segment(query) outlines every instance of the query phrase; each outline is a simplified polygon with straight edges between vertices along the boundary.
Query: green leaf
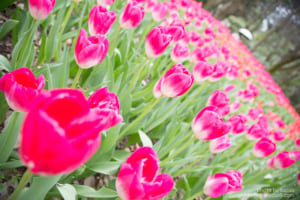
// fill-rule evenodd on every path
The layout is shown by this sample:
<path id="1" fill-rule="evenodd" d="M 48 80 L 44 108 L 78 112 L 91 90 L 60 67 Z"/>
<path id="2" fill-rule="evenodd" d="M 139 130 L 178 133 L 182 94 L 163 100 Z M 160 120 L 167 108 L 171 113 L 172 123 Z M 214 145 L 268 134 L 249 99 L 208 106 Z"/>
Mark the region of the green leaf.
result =
<path id="1" fill-rule="evenodd" d="M 20 22 L 16 20 L 10 20 L 12 19 L 8 20 L 3 24 L 0 27 L 0 40 L 9 32 Z"/>
<path id="2" fill-rule="evenodd" d="M 118 170 L 120 167 L 121 163 L 116 161 L 109 161 L 105 162 L 94 162 L 87 165 L 88 168 L 95 172 L 104 174 L 109 175 L 115 174 Z"/>
<path id="3" fill-rule="evenodd" d="M 59 176 L 37 176 L 33 177 L 33 179 L 29 189 L 26 189 L 23 191 L 22 192 L 17 199 L 18 200 L 30 199 L 31 200 L 39 200 L 44 199 L 49 190 L 57 183 L 61 176 L 62 175 L 57 175 Z"/>
<path id="4" fill-rule="evenodd" d="M 16 144 L 20 129 L 24 114 L 22 113 L 14 112 L 10 117 L 8 123 L 8 124 L 0 135 L 0 163 L 6 162 L 10 155 L 13 150 L 15 144 Z"/>
<path id="5" fill-rule="evenodd" d="M 9 72 L 11 72 L 13 70 L 10 64 L 10 63 L 7 58 L 2 55 L 0 55 L 0 69 L 3 69 Z"/>
<path id="6" fill-rule="evenodd" d="M 0 95 L 0 124 L 2 124 L 6 117 L 6 116 L 8 109 L 9 108 L 7 103 L 6 100 L 4 93 L 1 92 Z"/>
<path id="7" fill-rule="evenodd" d="M 152 141 L 151 140 L 148 136 L 147 134 L 140 130 L 138 132 L 143 145 L 144 146 L 153 147 Z"/>
<path id="8" fill-rule="evenodd" d="M 56 186 L 62 196 L 64 200 L 76 200 L 76 194 L 77 194 L 76 190 L 72 185 L 68 184 L 57 184 Z"/>
<path id="9" fill-rule="evenodd" d="M 23 166 L 22 162 L 18 160 L 14 160 L 16 161 L 5 162 L 7 163 L 1 163 L 0 165 L 0 169 L 6 169 L 17 168 Z"/>
<path id="10" fill-rule="evenodd" d="M 94 198 L 113 198 L 118 197 L 116 191 L 103 187 L 99 190 L 97 190 L 97 191 L 90 187 L 82 185 L 72 185 L 74 186 L 76 190 L 78 195 L 83 197 Z"/>

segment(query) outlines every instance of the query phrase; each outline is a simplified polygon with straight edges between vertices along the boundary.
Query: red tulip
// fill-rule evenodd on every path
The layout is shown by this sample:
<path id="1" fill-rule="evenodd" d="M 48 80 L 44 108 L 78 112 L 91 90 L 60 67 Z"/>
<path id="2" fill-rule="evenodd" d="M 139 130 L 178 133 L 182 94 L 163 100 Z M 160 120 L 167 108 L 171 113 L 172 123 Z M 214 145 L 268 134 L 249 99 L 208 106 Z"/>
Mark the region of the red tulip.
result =
<path id="1" fill-rule="evenodd" d="M 107 120 L 105 115 L 100 115 L 95 111 L 91 109 L 84 95 L 80 90 L 70 89 L 56 89 L 54 90 L 42 92 L 34 101 L 31 109 L 25 119 L 21 131 L 20 158 L 28 167 L 33 174 L 52 175 L 70 173 L 79 167 L 91 157 L 96 151 L 100 145 L 101 137 L 100 132 L 106 128 L 105 123 Z"/>
<path id="2" fill-rule="evenodd" d="M 116 183 L 116 189 L 118 193 L 122 200 L 157 200 L 162 198 L 168 194 L 172 189 L 174 185 L 172 177 L 170 175 L 163 173 L 158 176 L 159 170 L 159 160 L 157 155 L 152 148 L 148 147 L 141 147 L 134 152 L 121 166 Z"/>
<path id="3" fill-rule="evenodd" d="M 109 46 L 108 40 L 105 36 L 99 35 L 88 37 L 86 31 L 83 29 L 81 29 L 75 48 L 75 59 L 80 68 L 86 69 L 94 66 L 98 64 L 103 60 L 107 53 Z"/>
<path id="4" fill-rule="evenodd" d="M 161 78 L 159 80 L 156 84 L 153 89 L 154 96 L 157 98 L 161 96 L 162 95 L 169 97 L 175 97 L 183 95 L 192 85 L 194 80 L 192 74 L 190 74 L 186 68 L 181 64 L 175 64 L 171 69 L 167 71 L 165 75 Z"/>
<path id="5" fill-rule="evenodd" d="M 21 68 L 9 73 L 5 74 L 0 80 L 0 91 L 4 92 L 8 105 L 14 110 L 18 112 L 28 112 L 30 109 L 32 104 L 32 100 L 43 90 L 45 82 L 44 76 L 41 75 L 36 79 L 34 75 L 30 69 L 26 68 Z"/>
<path id="6" fill-rule="evenodd" d="M 28 1 L 29 9 L 30 13 L 34 19 L 38 20 L 42 20 L 48 17 L 48 16 L 53 9 L 55 4 L 55 0 L 30 0 Z"/>
<path id="7" fill-rule="evenodd" d="M 116 19 L 116 15 L 113 11 L 109 11 L 105 8 L 101 6 L 97 6 L 96 4 L 91 10 L 89 14 L 88 25 L 89 23 L 89 31 L 91 35 L 98 35 L 96 34 L 104 35 L 108 33 L 111 28 L 113 24 Z"/>

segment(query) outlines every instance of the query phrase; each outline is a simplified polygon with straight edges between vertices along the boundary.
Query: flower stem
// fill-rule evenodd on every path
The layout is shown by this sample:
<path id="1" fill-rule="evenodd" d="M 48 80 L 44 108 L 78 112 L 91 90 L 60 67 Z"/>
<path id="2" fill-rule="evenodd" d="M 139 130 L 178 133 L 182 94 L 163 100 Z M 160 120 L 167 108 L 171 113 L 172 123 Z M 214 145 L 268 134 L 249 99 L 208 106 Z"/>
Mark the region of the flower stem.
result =
<path id="1" fill-rule="evenodd" d="M 161 166 L 165 165 L 167 161 L 168 161 L 180 153 L 193 143 L 196 139 L 197 138 L 193 137 L 180 148 L 172 154 L 166 158 L 166 159 L 161 162 Z M 190 132 L 188 135 L 191 136 Z"/>
<path id="2" fill-rule="evenodd" d="M 22 190 L 26 185 L 32 176 L 32 175 L 29 170 L 30 169 L 27 169 L 20 181 L 19 185 L 17 187 L 9 198 L 9 200 L 15 200 L 18 196 Z"/>
<path id="3" fill-rule="evenodd" d="M 72 84 L 71 88 L 76 88 L 77 83 L 80 77 L 82 72 L 83 72 L 83 69 L 79 67 L 79 68 L 75 77 Z"/>
<path id="4" fill-rule="evenodd" d="M 197 193 L 191 197 L 186 200 L 192 200 L 197 197 L 202 195 L 203 193 L 203 191 L 201 191 Z"/>
<path id="5" fill-rule="evenodd" d="M 141 114 L 128 126 L 120 133 L 119 137 L 120 139 L 125 136 L 128 131 L 129 130 L 142 120 L 151 110 L 160 100 L 163 97 L 159 97 L 161 98 L 158 98 L 149 106 L 144 110 L 142 114 Z"/>

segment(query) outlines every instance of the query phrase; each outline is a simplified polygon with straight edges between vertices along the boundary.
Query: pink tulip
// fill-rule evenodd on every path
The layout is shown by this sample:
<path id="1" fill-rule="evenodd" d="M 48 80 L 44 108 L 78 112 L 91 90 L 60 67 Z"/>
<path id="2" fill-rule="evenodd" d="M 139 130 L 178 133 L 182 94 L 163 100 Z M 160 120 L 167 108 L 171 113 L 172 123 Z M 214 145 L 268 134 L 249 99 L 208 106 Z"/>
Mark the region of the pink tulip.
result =
<path id="1" fill-rule="evenodd" d="M 219 110 L 217 107 L 213 106 L 207 106 L 201 110 L 193 120 L 192 124 L 192 128 L 196 138 L 197 138 L 201 140 L 211 140 L 222 136 L 226 134 L 230 131 L 230 125 L 226 124 L 223 120 Z"/>
<path id="2" fill-rule="evenodd" d="M 157 2 L 154 6 L 152 10 L 152 16 L 154 21 L 159 21 L 161 20 L 168 14 L 169 10 L 168 6 L 165 3 Z"/>
<path id="3" fill-rule="evenodd" d="M 146 48 L 146 53 L 149 58 L 153 58 L 158 56 L 162 54 L 164 51 L 169 45 L 172 40 L 172 36 L 171 35 L 167 33 L 167 28 L 160 26 L 153 28 L 149 33 L 146 39 L 145 50 Z"/>
<path id="4" fill-rule="evenodd" d="M 231 85 L 226 86 L 224 90 L 224 92 L 228 93 L 234 90 L 236 87 L 234 84 L 229 84 Z"/>
<path id="5" fill-rule="evenodd" d="M 231 146 L 231 142 L 229 137 L 226 135 L 223 136 L 210 141 L 209 147 L 210 151 L 210 152 L 215 153 L 220 153 L 224 151 L 230 147 Z"/>
<path id="6" fill-rule="evenodd" d="M 249 110 L 248 115 L 252 120 L 256 120 L 260 115 L 264 113 L 263 109 L 261 108 L 253 108 Z"/>
<path id="7" fill-rule="evenodd" d="M 276 144 L 272 142 L 273 141 L 267 138 L 262 138 L 256 143 L 253 149 L 253 154 L 257 157 L 266 157 L 272 154 L 276 149 Z"/>
<path id="8" fill-rule="evenodd" d="M 237 78 L 239 73 L 238 74 L 238 70 L 239 70 L 237 66 L 233 65 L 228 69 L 226 76 L 227 79 L 229 80 L 233 80 Z"/>
<path id="9" fill-rule="evenodd" d="M 207 56 L 207 55 L 204 49 L 202 48 L 197 48 L 191 53 L 190 58 L 190 62 L 197 64 L 197 63 L 202 62 L 206 62 L 206 60 L 205 60 Z M 215 71 L 215 68 L 214 69 Z"/>
<path id="10" fill-rule="evenodd" d="M 300 150 L 294 150 L 292 151 L 291 152 L 292 158 L 297 162 L 299 159 L 300 161 Z"/>
<path id="11" fill-rule="evenodd" d="M 247 121 L 247 119 L 245 115 L 241 114 L 236 114 L 238 115 L 235 115 L 229 118 L 227 122 L 231 125 L 231 133 L 234 134 L 238 134 L 242 133 L 247 130 L 248 126 L 245 124 Z"/>
<path id="12" fill-rule="evenodd" d="M 204 186 L 204 194 L 211 197 L 216 198 L 223 195 L 227 193 L 237 192 L 243 189 L 242 184 L 243 182 L 241 173 L 237 171 L 233 170 L 229 171 L 225 172 L 227 173 L 216 173 L 213 178 L 210 174 Z"/>
<path id="13" fill-rule="evenodd" d="M 300 185 L 300 172 L 297 177 L 297 183 L 299 187 Z"/>
<path id="14" fill-rule="evenodd" d="M 194 80 L 193 75 L 190 73 L 188 71 L 182 64 L 177 64 L 167 71 L 165 75 L 161 78 L 159 80 L 156 84 L 153 89 L 154 96 L 157 98 L 163 95 L 167 97 L 175 97 L 183 95 L 192 85 Z"/>
<path id="15" fill-rule="evenodd" d="M 276 124 L 278 128 L 284 129 L 286 126 L 283 120 L 281 119 L 277 120 L 276 119 L 275 124 Z"/>
<path id="16" fill-rule="evenodd" d="M 190 32 L 189 33 L 189 40 L 191 45 L 194 46 L 199 47 L 203 45 L 204 43 L 204 41 L 200 34 L 196 31 L 192 31 Z"/>
<path id="17" fill-rule="evenodd" d="M 145 12 L 143 7 L 139 5 L 137 1 L 132 1 L 128 3 L 121 15 L 119 19 L 119 23 L 121 27 L 122 28 L 127 29 L 134 28 L 140 25 L 140 24 L 144 17 Z"/>
<path id="18" fill-rule="evenodd" d="M 202 82 L 208 79 L 213 74 L 214 70 L 214 66 L 211 64 L 205 61 L 200 61 L 194 66 L 193 70 L 193 74 L 196 82 Z"/>
<path id="19" fill-rule="evenodd" d="M 89 14 L 88 24 L 89 26 L 89 31 L 91 35 L 99 35 L 97 34 L 103 35 L 107 34 L 111 28 L 113 24 L 116 19 L 116 15 L 113 11 L 109 11 L 105 8 L 104 7 L 95 5 L 91 10 Z"/>
<path id="20" fill-rule="evenodd" d="M 171 35 L 172 35 L 172 43 L 175 43 L 179 41 L 184 39 L 186 35 L 185 27 L 183 25 L 179 24 L 174 24 L 167 27 L 167 33 Z"/>
<path id="21" fill-rule="evenodd" d="M 105 36 L 99 35 L 88 37 L 86 31 L 83 29 L 81 29 L 75 48 L 75 59 L 80 68 L 86 69 L 94 66 L 98 64 L 103 60 L 107 53 L 109 46 L 108 40 Z"/>
<path id="22" fill-rule="evenodd" d="M 8 73 L 1 77 L 0 82 L 0 91 L 4 92 L 9 107 L 18 112 L 28 112 L 30 109 L 32 104 L 32 100 L 44 89 L 45 79 L 43 75 L 41 75 L 36 79 L 33 73 L 30 69 L 26 68 L 21 68 L 16 70 L 15 70 L 10 73 Z"/>
<path id="23" fill-rule="evenodd" d="M 210 78 L 211 79 L 209 80 L 214 82 L 219 80 L 226 75 L 228 66 L 223 62 L 220 62 L 216 63 L 214 67 L 214 71 Z"/>
<path id="24" fill-rule="evenodd" d="M 134 152 L 121 166 L 116 183 L 116 189 L 118 194 L 122 200 L 139 200 L 143 199 L 148 200 L 157 200 L 162 198 L 168 194 L 172 189 L 174 185 L 173 179 L 170 175 L 163 173 L 158 176 L 159 170 L 159 160 L 157 155 L 152 148 L 148 147 L 141 147 Z"/>
<path id="25" fill-rule="evenodd" d="M 239 101 L 235 101 L 237 102 L 233 102 L 230 106 L 230 113 L 234 113 L 235 112 L 240 108 L 241 104 Z"/>
<path id="26" fill-rule="evenodd" d="M 109 92 L 108 88 L 104 87 L 97 90 L 89 97 L 88 102 L 90 106 L 91 109 L 96 111 L 99 115 L 100 116 L 107 116 L 101 121 L 103 128 L 104 126 L 103 130 L 107 130 L 111 127 L 116 125 L 123 121 L 122 115 L 121 117 L 120 115 L 120 111 L 119 102 L 117 96 L 113 93 Z"/>
<path id="27" fill-rule="evenodd" d="M 274 167 L 278 168 L 279 169 L 286 168 L 290 166 L 295 163 L 295 159 L 292 158 L 292 154 L 291 153 L 287 151 L 284 151 L 275 156 L 273 161 L 274 165 Z"/>
<path id="28" fill-rule="evenodd" d="M 70 173 L 79 167 L 91 157 L 95 153 L 99 146 L 101 141 L 101 137 L 100 132 L 106 128 L 104 122 L 108 121 L 105 115 L 100 115 L 91 109 L 84 95 L 80 90 L 70 89 L 56 89 L 54 90 L 42 92 L 34 101 L 31 109 L 25 119 L 21 131 L 20 158 L 28 167 L 33 174 L 52 175 Z"/>
<path id="29" fill-rule="evenodd" d="M 29 9 L 30 13 L 34 19 L 38 20 L 42 20 L 48 17 L 48 16 L 53 9 L 55 4 L 55 0 L 30 0 L 28 1 Z"/>
<path id="30" fill-rule="evenodd" d="M 103 6 L 107 6 L 113 4 L 115 0 L 97 0 L 97 4 Z"/>
<path id="31" fill-rule="evenodd" d="M 296 139 L 295 142 L 295 144 L 296 148 L 300 149 L 300 139 Z"/>
<path id="32" fill-rule="evenodd" d="M 171 55 L 171 57 L 172 61 L 176 63 L 180 63 L 187 59 L 189 55 L 189 50 L 190 52 L 188 45 L 187 45 L 183 43 L 177 43 L 173 49 Z"/>
<path id="33" fill-rule="evenodd" d="M 220 111 L 223 116 L 228 114 L 230 111 L 230 107 L 228 106 L 230 101 L 230 100 L 225 93 L 220 90 L 215 90 L 210 96 L 207 102 L 207 106 L 214 106 L 218 107 Z"/>
<path id="34" fill-rule="evenodd" d="M 255 140 L 259 139 L 263 137 L 266 137 L 268 134 L 265 129 L 258 124 L 252 124 L 254 125 L 250 126 L 247 132 L 246 136 L 248 140 Z"/>
<path id="35" fill-rule="evenodd" d="M 285 136 L 283 132 L 279 131 L 273 131 L 270 136 L 271 139 L 275 142 L 279 142 L 284 140 L 285 138 Z"/>

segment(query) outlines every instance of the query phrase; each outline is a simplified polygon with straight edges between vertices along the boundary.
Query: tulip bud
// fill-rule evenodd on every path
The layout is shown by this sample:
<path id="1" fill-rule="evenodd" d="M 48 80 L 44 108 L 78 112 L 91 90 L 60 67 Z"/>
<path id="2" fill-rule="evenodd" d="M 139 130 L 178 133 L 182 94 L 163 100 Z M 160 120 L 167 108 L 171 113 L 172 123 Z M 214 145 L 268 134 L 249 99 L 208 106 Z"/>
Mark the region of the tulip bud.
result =
<path id="1" fill-rule="evenodd" d="M 230 138 L 226 135 L 223 136 L 210 141 L 209 147 L 210 151 L 210 152 L 215 153 L 220 153 L 224 151 L 231 146 Z"/>
<path id="2" fill-rule="evenodd" d="M 183 43 L 177 43 L 173 49 L 171 54 L 171 58 L 173 62 L 178 63 L 180 63 L 187 59 L 189 55 L 189 49 L 188 45 L 187 45 Z"/>
<path id="3" fill-rule="evenodd" d="M 140 25 L 140 24 L 144 17 L 145 12 L 143 7 L 139 5 L 137 1 L 132 1 L 128 3 L 121 15 L 119 19 L 119 23 L 121 27 L 122 28 L 127 29 L 134 28 Z"/>
<path id="4" fill-rule="evenodd" d="M 118 194 L 122 200 L 129 200 L 152 199 L 160 199 L 167 195 L 172 189 L 174 185 L 173 179 L 170 175 L 163 173 L 158 176 L 159 170 L 159 159 L 157 155 L 152 148 L 148 147 L 141 147 L 134 152 L 131 156 L 127 158 L 126 162 L 122 164 L 116 182 L 116 189 Z"/>
<path id="5" fill-rule="evenodd" d="M 154 28 L 149 32 L 149 33 L 146 39 L 146 43 L 145 46 L 146 53 L 149 58 L 153 58 L 158 56 L 161 55 L 168 46 L 172 40 L 172 36 L 171 35 L 167 33 L 167 29 L 165 27 L 159 26 Z"/>
<path id="6" fill-rule="evenodd" d="M 22 68 L 15 70 L 10 73 L 8 73 L 1 77 L 0 82 L 0 91 L 4 92 L 9 107 L 18 112 L 28 112 L 32 105 L 32 100 L 37 96 L 38 96 L 43 89 L 45 83 L 45 79 L 43 75 L 41 75 L 36 79 L 33 73 L 30 69 L 26 68 Z"/>
<path id="7" fill-rule="evenodd" d="M 38 20 L 42 20 L 48 17 L 48 16 L 53 9 L 55 4 L 55 0 L 28 0 L 29 8 L 30 13 L 34 19 Z"/>
<path id="8" fill-rule="evenodd" d="M 91 35 L 99 35 L 97 34 L 103 35 L 107 34 L 111 28 L 113 24 L 116 19 L 116 15 L 113 11 L 109 11 L 105 8 L 101 6 L 97 6 L 96 4 L 91 10 L 89 14 L 88 24 L 89 26 L 89 31 Z"/>
<path id="9" fill-rule="evenodd" d="M 257 157 L 266 157 L 272 154 L 276 149 L 276 144 L 271 141 L 270 139 L 266 138 L 262 138 L 256 143 L 253 149 L 253 154 Z"/>
<path id="10" fill-rule="evenodd" d="M 105 128 L 102 121 L 107 121 L 106 116 L 99 117 L 96 112 L 91 110 L 84 95 L 80 90 L 70 89 L 57 89 L 49 91 L 45 91 L 35 98 L 33 104 L 24 121 L 21 131 L 20 156 L 21 160 L 27 165 L 30 171 L 35 174 L 48 175 L 53 175 L 69 173 L 81 166 L 85 162 L 94 154 L 100 145 L 101 137 L 100 132 Z"/>
<path id="11" fill-rule="evenodd" d="M 108 40 L 105 36 L 99 35 L 88 37 L 86 31 L 83 29 L 81 29 L 75 48 L 75 59 L 77 63 L 80 67 L 84 69 L 92 67 L 98 64 L 103 60 L 107 53 L 109 46 Z"/>
<path id="12" fill-rule="evenodd" d="M 161 78 L 159 80 L 156 84 L 153 89 L 154 96 L 157 98 L 161 96 L 162 95 L 169 97 L 175 97 L 183 95 L 192 85 L 194 80 L 192 74 L 188 72 L 188 70 L 181 64 L 177 64 L 167 71 L 165 75 Z"/>
<path id="13" fill-rule="evenodd" d="M 222 136 L 226 134 L 230 131 L 230 125 L 226 124 L 223 120 L 219 110 L 217 107 L 213 106 L 208 106 L 204 108 L 199 112 L 199 113 L 193 120 L 192 124 L 192 128 L 196 138 L 200 139 L 201 140 L 211 140 Z"/>

